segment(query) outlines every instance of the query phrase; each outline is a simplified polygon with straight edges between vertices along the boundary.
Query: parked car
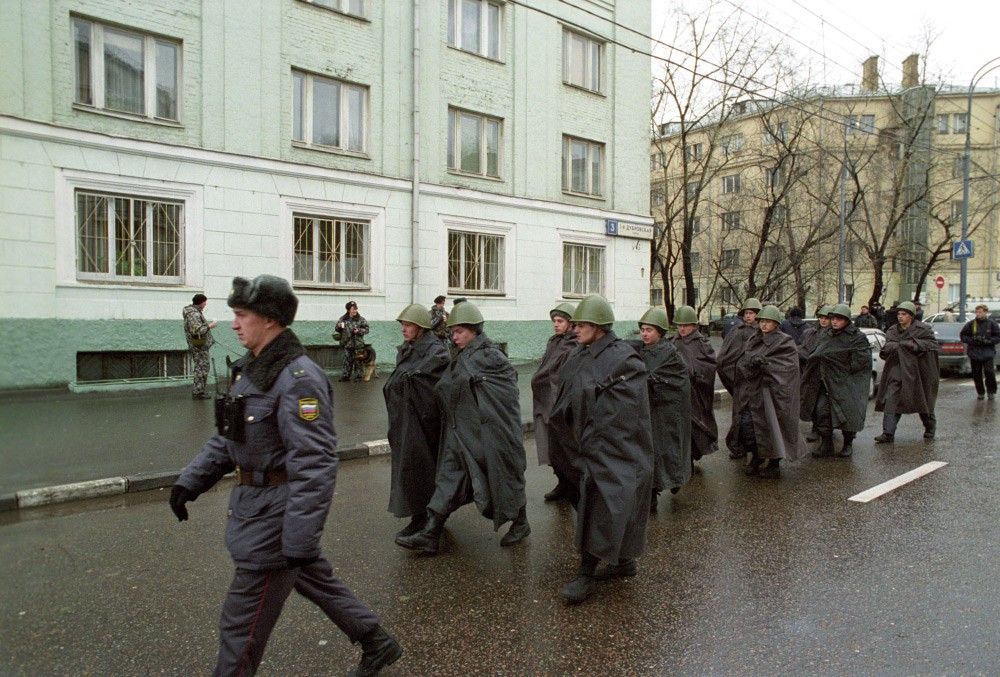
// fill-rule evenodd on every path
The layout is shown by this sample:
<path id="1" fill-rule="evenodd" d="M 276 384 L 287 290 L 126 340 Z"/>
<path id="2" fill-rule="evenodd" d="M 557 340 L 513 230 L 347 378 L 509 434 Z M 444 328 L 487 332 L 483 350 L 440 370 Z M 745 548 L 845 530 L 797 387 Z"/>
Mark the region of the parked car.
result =
<path id="1" fill-rule="evenodd" d="M 721 333 L 727 324 L 736 317 L 736 312 L 730 312 L 719 317 L 715 318 L 710 321 L 709 328 L 710 333 Z"/>
<path id="2" fill-rule="evenodd" d="M 942 372 L 951 372 L 963 375 L 971 374 L 971 365 L 966 352 L 966 345 L 960 341 L 960 333 L 965 324 L 961 322 L 936 322 L 930 323 L 940 348 L 939 365 Z M 995 367 L 1000 363 L 1000 350 L 993 363 Z"/>
<path id="3" fill-rule="evenodd" d="M 880 353 L 886 342 L 886 335 L 882 330 L 875 328 L 861 328 L 861 330 L 866 336 L 871 347 L 872 357 L 872 364 L 871 385 L 869 395 L 869 399 L 876 398 L 879 385 L 885 362 L 881 357 Z"/>

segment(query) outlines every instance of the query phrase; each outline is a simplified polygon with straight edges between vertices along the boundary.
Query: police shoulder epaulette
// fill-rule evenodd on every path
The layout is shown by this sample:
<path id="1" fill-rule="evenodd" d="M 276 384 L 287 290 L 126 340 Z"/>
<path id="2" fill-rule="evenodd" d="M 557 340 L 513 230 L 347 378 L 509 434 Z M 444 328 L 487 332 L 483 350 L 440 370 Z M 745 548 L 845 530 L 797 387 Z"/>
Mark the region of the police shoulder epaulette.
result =
<path id="1" fill-rule="evenodd" d="M 297 368 L 299 369 L 294 369 L 291 373 L 294 378 L 302 378 L 307 375 L 307 371 L 303 368 Z"/>

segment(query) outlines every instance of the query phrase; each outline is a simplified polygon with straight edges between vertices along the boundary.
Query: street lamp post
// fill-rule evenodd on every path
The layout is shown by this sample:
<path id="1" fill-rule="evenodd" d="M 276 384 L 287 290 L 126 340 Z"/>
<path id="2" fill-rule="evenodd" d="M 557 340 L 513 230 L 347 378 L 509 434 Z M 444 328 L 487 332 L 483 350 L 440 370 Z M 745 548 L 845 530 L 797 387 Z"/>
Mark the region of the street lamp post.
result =
<path id="1" fill-rule="evenodd" d="M 968 90 L 964 153 L 962 217 L 962 227 L 961 240 L 965 241 L 968 236 L 968 215 L 971 160 L 971 151 L 972 100 L 974 88 L 977 82 L 989 72 L 1000 67 L 1000 57 L 994 57 L 978 69 L 974 74 Z M 966 322 L 966 314 L 967 278 L 968 259 L 963 257 L 960 261 L 960 322 Z"/>

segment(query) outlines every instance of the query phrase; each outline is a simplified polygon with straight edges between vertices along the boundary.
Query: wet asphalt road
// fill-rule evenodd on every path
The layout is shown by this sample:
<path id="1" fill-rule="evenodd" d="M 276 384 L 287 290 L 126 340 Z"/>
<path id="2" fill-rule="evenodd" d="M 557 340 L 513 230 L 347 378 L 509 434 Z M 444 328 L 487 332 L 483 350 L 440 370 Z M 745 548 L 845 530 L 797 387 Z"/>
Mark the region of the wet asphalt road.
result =
<path id="1" fill-rule="evenodd" d="M 392 536 L 402 525 L 385 512 L 390 467 L 386 458 L 344 462 L 324 542 L 325 553 L 358 595 L 376 609 L 407 650 L 388 675 L 540 674 L 623 675 L 997 674 L 1000 669 L 1000 519 L 997 403 L 976 402 L 969 380 L 943 381 L 938 406 L 939 438 L 925 443 L 916 416 L 903 417 L 894 447 L 872 445 L 882 416 L 872 414 L 851 460 L 807 459 L 787 465 L 779 482 L 744 477 L 724 451 L 703 460 L 695 477 L 676 497 L 664 496 L 650 526 L 648 550 L 635 579 L 600 584 L 592 600 L 567 608 L 556 592 L 575 572 L 572 508 L 541 501 L 553 482 L 548 469 L 528 465 L 530 539 L 511 550 L 501 549 L 489 523 L 467 505 L 449 520 L 439 557 L 421 557 L 393 545 Z M 0 515 L 0 673 L 7 675 L 206 675 L 215 663 L 218 611 L 232 571 L 222 540 L 228 483 L 191 504 L 192 520 L 179 525 L 168 512 L 165 490 Z M 311 604 L 292 596 L 270 643 L 259 675 L 346 674 L 359 653 Z M 848 502 L 847 497 L 934 459 L 950 465 L 867 505 Z"/>

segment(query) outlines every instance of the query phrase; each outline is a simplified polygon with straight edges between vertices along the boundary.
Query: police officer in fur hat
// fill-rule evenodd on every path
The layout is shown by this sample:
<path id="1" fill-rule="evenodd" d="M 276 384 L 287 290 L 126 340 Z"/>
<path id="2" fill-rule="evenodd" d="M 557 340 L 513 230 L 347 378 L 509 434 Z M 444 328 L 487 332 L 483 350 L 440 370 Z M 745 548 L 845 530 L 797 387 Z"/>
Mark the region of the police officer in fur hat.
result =
<path id="1" fill-rule="evenodd" d="M 182 473 L 170 494 L 170 506 L 179 521 L 188 520 L 187 504 L 212 487 L 225 475 L 235 470 L 238 476 L 230 499 L 226 539 L 236 570 L 221 613 L 220 646 L 215 676 L 255 674 L 270 634 L 292 589 L 314 603 L 355 643 L 360 642 L 364 652 L 354 675 L 373 675 L 402 656 L 402 647 L 379 625 L 379 616 L 357 599 L 335 573 L 321 551 L 320 540 L 333 495 L 338 465 L 330 383 L 321 368 L 307 357 L 301 342 L 290 328 L 299 304 L 287 280 L 264 274 L 251 280 L 236 277 L 227 302 L 234 312 L 233 328 L 248 353 L 233 365 L 229 393 L 217 406 L 217 432 Z"/>

